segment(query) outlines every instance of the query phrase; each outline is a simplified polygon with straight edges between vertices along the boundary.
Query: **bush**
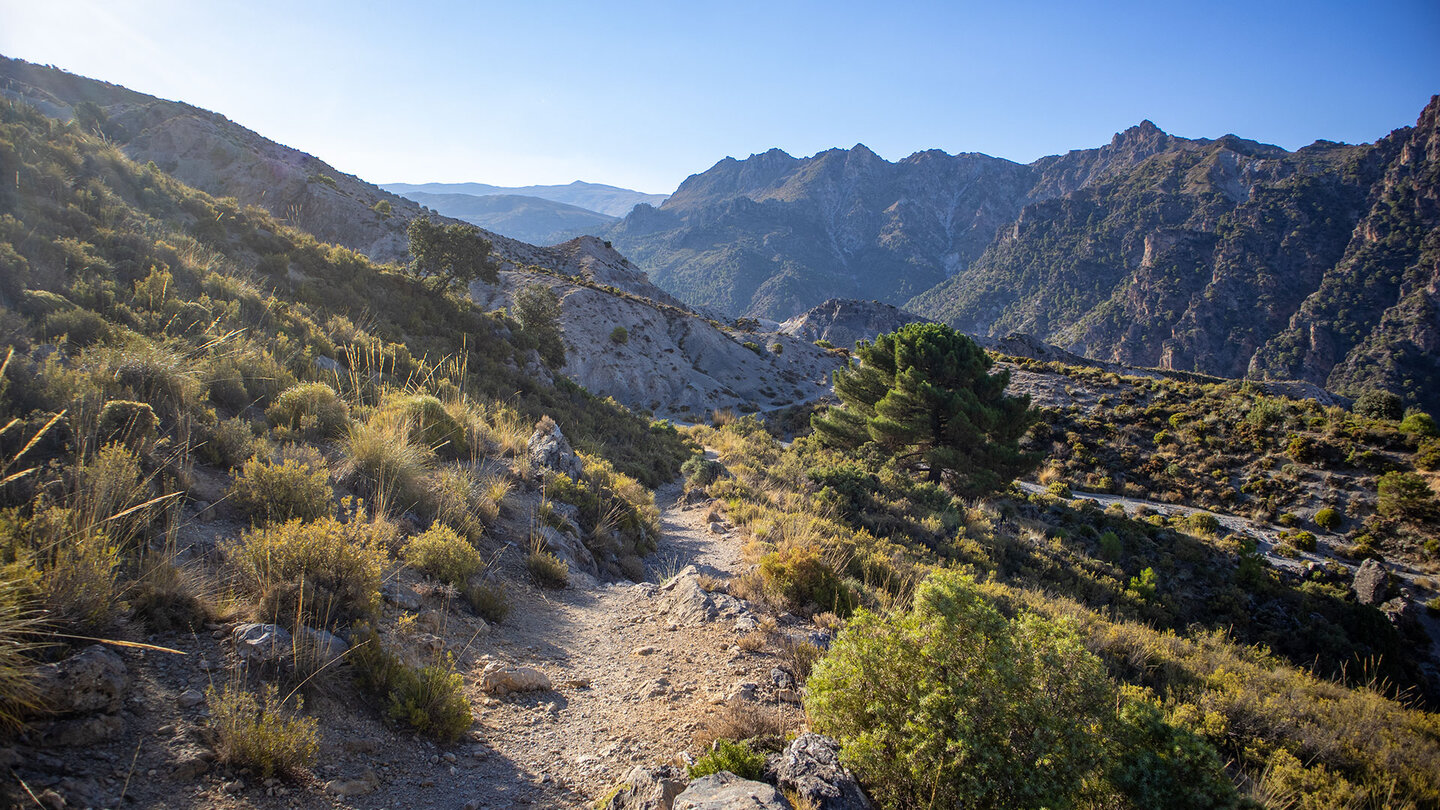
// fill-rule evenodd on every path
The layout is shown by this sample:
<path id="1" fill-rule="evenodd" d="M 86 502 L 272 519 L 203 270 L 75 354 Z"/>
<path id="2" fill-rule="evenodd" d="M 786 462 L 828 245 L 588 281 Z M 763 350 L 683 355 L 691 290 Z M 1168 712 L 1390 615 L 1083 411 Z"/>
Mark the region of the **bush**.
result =
<path id="1" fill-rule="evenodd" d="M 685 478 L 685 490 L 704 489 L 727 472 L 724 465 L 717 461 L 707 459 L 702 455 L 696 455 L 687 460 L 680 468 L 680 472 Z"/>
<path id="2" fill-rule="evenodd" d="M 551 552 L 537 549 L 531 552 L 526 559 L 526 566 L 531 575 L 537 583 L 543 587 L 562 588 L 568 585 L 569 565 Z"/>
<path id="3" fill-rule="evenodd" d="M 841 616 L 848 616 L 855 606 L 854 596 L 831 567 L 821 559 L 816 549 L 793 547 L 767 554 L 761 559 L 760 568 L 767 593 L 779 598 L 789 609 L 799 612 L 831 611 Z"/>
<path id="4" fill-rule="evenodd" d="M 228 469 L 232 468 L 242 463 L 254 455 L 256 447 L 256 438 L 248 422 L 240 418 L 233 418 L 220 421 L 209 430 L 209 434 L 196 448 L 199 457 L 208 464 Z"/>
<path id="5" fill-rule="evenodd" d="M 97 440 L 103 444 L 118 442 L 135 452 L 144 452 L 157 432 L 159 421 L 152 407 L 147 403 L 122 400 L 111 400 L 105 404 L 100 413 L 97 425 Z"/>
<path id="6" fill-rule="evenodd" d="M 393 722 L 407 724 L 423 734 L 447 742 L 457 739 L 473 722 L 470 703 L 464 694 L 464 677 L 454 671 L 452 661 L 416 669 L 406 665 L 397 655 L 384 647 L 377 633 L 369 626 L 361 626 L 353 636 L 350 658 L 362 688 L 382 698 L 385 702 L 384 715 Z"/>
<path id="7" fill-rule="evenodd" d="M 1399 396 L 1387 391 L 1370 390 L 1363 393 L 1356 399 L 1352 406 L 1352 412 L 1359 415 L 1374 419 L 1399 420 L 1403 414 L 1403 403 Z"/>
<path id="8" fill-rule="evenodd" d="M 760 780 L 764 777 L 765 755 L 761 752 L 754 751 L 745 743 L 721 739 L 716 741 L 713 748 L 688 768 L 688 776 L 692 779 L 696 779 L 723 771 L 727 771 L 747 780 Z"/>
<path id="9" fill-rule="evenodd" d="M 351 426 L 344 441 L 347 470 L 359 475 L 374 498 L 383 505 L 397 503 L 407 508 L 421 499 L 421 484 L 431 458 L 428 448 L 412 441 L 407 426 L 398 421 L 377 416 L 364 423 Z"/>
<path id="10" fill-rule="evenodd" d="M 1433 417 L 1428 413 L 1415 409 L 1410 409 L 1405 415 L 1399 426 L 1401 431 L 1409 435 L 1419 438 L 1432 438 L 1440 436 L 1440 432 Z"/>
<path id="11" fill-rule="evenodd" d="M 333 388 L 323 383 L 315 382 L 293 386 L 277 396 L 273 405 L 265 413 L 271 424 L 281 428 L 296 436 L 314 440 L 334 438 L 344 432 L 349 423 L 348 410 Z"/>
<path id="12" fill-rule="evenodd" d="M 488 622 L 500 624 L 510 612 L 510 603 L 504 585 L 499 582 L 491 582 L 487 581 L 468 586 L 463 594 L 473 610 Z"/>
<path id="13" fill-rule="evenodd" d="M 1440 469 L 1440 439 L 1427 439 L 1421 441 L 1415 455 L 1414 464 L 1419 469 L 1432 471 Z"/>
<path id="14" fill-rule="evenodd" d="M 386 713 L 392 720 L 409 725 L 422 734 L 443 742 L 451 742 L 458 738 L 473 722 L 469 700 L 464 696 L 464 678 L 448 661 L 445 666 L 432 665 L 413 670 L 406 668 L 389 693 L 389 703 Z"/>
<path id="15" fill-rule="evenodd" d="M 414 395 L 391 400 L 384 409 L 386 417 L 405 420 L 409 427 L 411 441 L 446 458 L 460 458 L 468 455 L 470 448 L 466 430 L 437 397 L 426 395 Z"/>
<path id="16" fill-rule="evenodd" d="M 1393 471 L 1386 473 L 1381 477 L 1377 487 L 1378 497 L 1377 511 L 1384 517 L 1401 517 L 1415 519 L 1422 519 L 1433 513 L 1435 506 L 1435 499 L 1425 478 L 1415 473 Z"/>
<path id="17" fill-rule="evenodd" d="M 1315 524 L 1321 528 L 1331 531 L 1338 529 L 1342 524 L 1343 520 L 1339 512 L 1333 508 L 1326 507 L 1321 509 L 1316 512 L 1313 519 Z"/>
<path id="18" fill-rule="evenodd" d="M 232 484 L 231 501 L 253 519 L 257 518 L 264 523 L 284 522 L 294 519 L 313 520 L 333 513 L 334 492 L 329 483 L 329 472 L 322 466 L 317 467 L 296 459 L 287 459 L 277 465 L 252 456 L 244 465 Z"/>
<path id="19" fill-rule="evenodd" d="M 861 609 L 816 667 L 808 683 L 806 710 L 817 731 L 836 737 L 853 767 L 883 807 L 1027 807 L 1072 805 L 1088 779 L 1105 763 L 1105 730 L 1113 718 L 1115 697 L 1100 660 L 1087 651 L 1073 628 L 1025 613 L 1010 621 L 986 601 L 971 578 L 952 572 L 938 572 L 917 589 L 910 613 L 887 619 Z"/>
<path id="20" fill-rule="evenodd" d="M 207 690 L 212 714 L 211 724 L 217 739 L 215 748 L 219 762 L 253 770 L 264 780 L 279 775 L 297 777 L 312 764 L 319 749 L 318 720 L 294 716 L 286 709 L 275 685 L 266 684 L 258 701 L 253 693 L 238 687 L 227 687 L 219 691 L 212 686 Z M 297 697 L 297 711 L 301 708 Z"/>
<path id="21" fill-rule="evenodd" d="M 1215 515 L 1204 512 L 1191 512 L 1184 520 L 1187 530 L 1194 534 L 1204 536 L 1218 536 L 1223 526 Z"/>
<path id="22" fill-rule="evenodd" d="M 425 574 L 454 585 L 464 585 L 469 578 L 484 567 L 484 560 L 473 545 L 444 524 L 436 523 L 429 529 L 411 539 L 404 549 L 404 557 L 407 562 Z"/>
<path id="23" fill-rule="evenodd" d="M 232 555 L 245 587 L 261 597 L 268 614 L 284 625 L 299 614 L 306 624 L 334 624 L 369 615 L 378 608 L 380 584 L 387 556 L 387 527 L 353 518 L 347 524 L 328 517 L 309 523 L 297 520 L 245 532 Z"/>
<path id="24" fill-rule="evenodd" d="M 623 326 L 616 326 L 610 334 L 610 340 L 617 345 L 623 345 L 629 341 L 628 330 Z"/>

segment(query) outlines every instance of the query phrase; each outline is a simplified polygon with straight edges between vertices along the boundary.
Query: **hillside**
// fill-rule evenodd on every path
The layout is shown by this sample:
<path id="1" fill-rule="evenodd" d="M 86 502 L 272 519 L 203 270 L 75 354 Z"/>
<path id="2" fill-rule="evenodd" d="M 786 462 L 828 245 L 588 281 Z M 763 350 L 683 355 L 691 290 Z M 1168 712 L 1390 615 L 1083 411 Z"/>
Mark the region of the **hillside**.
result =
<path id="1" fill-rule="evenodd" d="M 1380 386 L 1432 409 L 1440 403 L 1440 377 L 1436 377 L 1435 182 L 1436 102 L 1430 103 L 1417 123 L 1368 146 L 1319 142 L 1294 152 L 1232 136 L 1213 140 L 1172 137 L 1148 121 L 1118 134 L 1107 146 L 1049 157 L 1024 166 L 984 156 L 922 152 L 891 164 L 861 146 L 798 159 L 775 150 L 740 161 L 729 158 L 686 180 L 660 208 L 640 206 L 612 229 L 608 236 L 661 286 L 686 301 L 729 313 L 784 319 L 835 296 L 893 303 L 971 333 L 992 337 L 1019 331 L 1091 358 L 1234 377 L 1303 380 L 1351 395 Z"/>
<path id="2" fill-rule="evenodd" d="M 412 192 L 404 194 L 408 198 L 445 216 L 465 221 L 492 232 L 537 245 L 551 245 L 584 235 L 602 233 L 616 218 L 575 206 L 534 197 L 504 194 L 481 196 L 453 193 Z"/>
<path id="3" fill-rule="evenodd" d="M 456 183 L 438 182 L 414 184 L 408 183 L 388 183 L 381 186 L 385 190 L 413 198 L 414 193 L 480 196 L 505 195 L 533 197 L 582 208 L 611 217 L 623 217 L 638 204 L 660 205 L 668 195 L 647 193 L 601 184 L 575 181 L 564 185 L 535 185 L 516 187 L 505 187 L 479 183 Z"/>

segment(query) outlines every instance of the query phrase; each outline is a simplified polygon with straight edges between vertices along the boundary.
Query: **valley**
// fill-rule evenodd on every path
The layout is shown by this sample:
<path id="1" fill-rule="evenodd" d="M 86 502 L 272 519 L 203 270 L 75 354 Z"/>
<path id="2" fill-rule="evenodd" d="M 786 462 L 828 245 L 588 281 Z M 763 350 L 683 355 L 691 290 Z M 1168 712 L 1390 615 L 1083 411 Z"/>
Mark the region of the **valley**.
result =
<path id="1" fill-rule="evenodd" d="M 15 59 L 1 60 L 0 275 L 0 807 L 591 807 L 609 810 L 711 807 L 1440 807 L 1440 452 L 1435 305 L 1437 106 L 1375 144 L 1317 143 L 1294 152 L 1238 138 L 1184 139 L 1144 122 L 1102 146 L 1024 163 L 930 150 L 891 164 L 861 145 L 798 159 L 778 150 L 717 164 L 664 196 L 590 183 L 520 187 L 438 183 L 374 185 L 205 110 Z"/>

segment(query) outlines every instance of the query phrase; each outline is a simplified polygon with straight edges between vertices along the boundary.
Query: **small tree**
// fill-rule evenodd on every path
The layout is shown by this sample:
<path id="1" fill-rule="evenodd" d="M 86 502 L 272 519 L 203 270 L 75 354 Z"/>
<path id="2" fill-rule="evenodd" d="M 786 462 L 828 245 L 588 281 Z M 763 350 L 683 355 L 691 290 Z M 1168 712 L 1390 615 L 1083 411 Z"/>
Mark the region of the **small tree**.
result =
<path id="1" fill-rule="evenodd" d="M 525 333 L 534 339 L 542 361 L 551 368 L 558 368 L 565 363 L 565 350 L 559 327 L 559 321 L 561 312 L 559 300 L 554 291 L 546 285 L 537 282 L 525 286 L 516 293 L 514 299 L 515 316 Z"/>
<path id="2" fill-rule="evenodd" d="M 1037 418 L 1026 397 L 1006 396 L 1009 373 L 988 374 L 994 361 L 973 341 L 946 325 L 915 322 L 855 348 L 860 361 L 834 373 L 834 385 L 843 405 L 811 419 L 817 436 L 826 444 L 852 451 L 868 444 L 912 471 L 925 473 L 932 482 L 943 482 L 960 495 L 977 495 L 1003 486 L 1032 467 L 1039 458 L 1019 451 L 1018 441 Z"/>
<path id="3" fill-rule="evenodd" d="M 498 280 L 498 268 L 490 259 L 491 243 L 480 235 L 480 229 L 475 226 L 461 223 L 440 226 L 426 216 L 411 221 L 408 228 L 409 248 L 412 259 L 408 269 L 411 275 L 421 279 L 435 279 L 444 286 L 465 286 L 477 278 L 491 284 Z"/>

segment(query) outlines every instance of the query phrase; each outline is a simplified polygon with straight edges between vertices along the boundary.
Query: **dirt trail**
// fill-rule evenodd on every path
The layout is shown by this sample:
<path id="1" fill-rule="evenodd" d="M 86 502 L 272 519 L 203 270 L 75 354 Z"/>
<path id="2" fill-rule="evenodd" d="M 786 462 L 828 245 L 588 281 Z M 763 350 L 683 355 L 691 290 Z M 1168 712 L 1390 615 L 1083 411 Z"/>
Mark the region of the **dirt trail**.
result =
<path id="1" fill-rule="evenodd" d="M 482 718 L 473 735 L 483 742 L 460 745 L 454 765 L 444 758 L 414 772 L 403 761 L 390 764 L 394 777 L 375 791 L 352 801 L 359 807 L 587 807 L 636 764 L 667 761 L 688 746 L 696 729 L 717 709 L 716 702 L 738 681 L 760 681 L 774 664 L 768 656 L 738 651 L 733 621 L 717 620 L 686 627 L 661 610 L 666 594 L 655 584 L 688 564 L 716 577 L 738 574 L 742 564 L 736 537 L 711 531 L 706 505 L 685 505 L 676 484 L 657 491 L 663 533 L 657 551 L 649 557 L 649 582 L 573 586 L 560 591 L 518 591 L 510 616 L 487 637 L 476 641 L 462 662 L 477 671 L 487 658 L 543 670 L 555 686 L 553 690 L 491 698 L 471 686 L 471 697 Z"/>

